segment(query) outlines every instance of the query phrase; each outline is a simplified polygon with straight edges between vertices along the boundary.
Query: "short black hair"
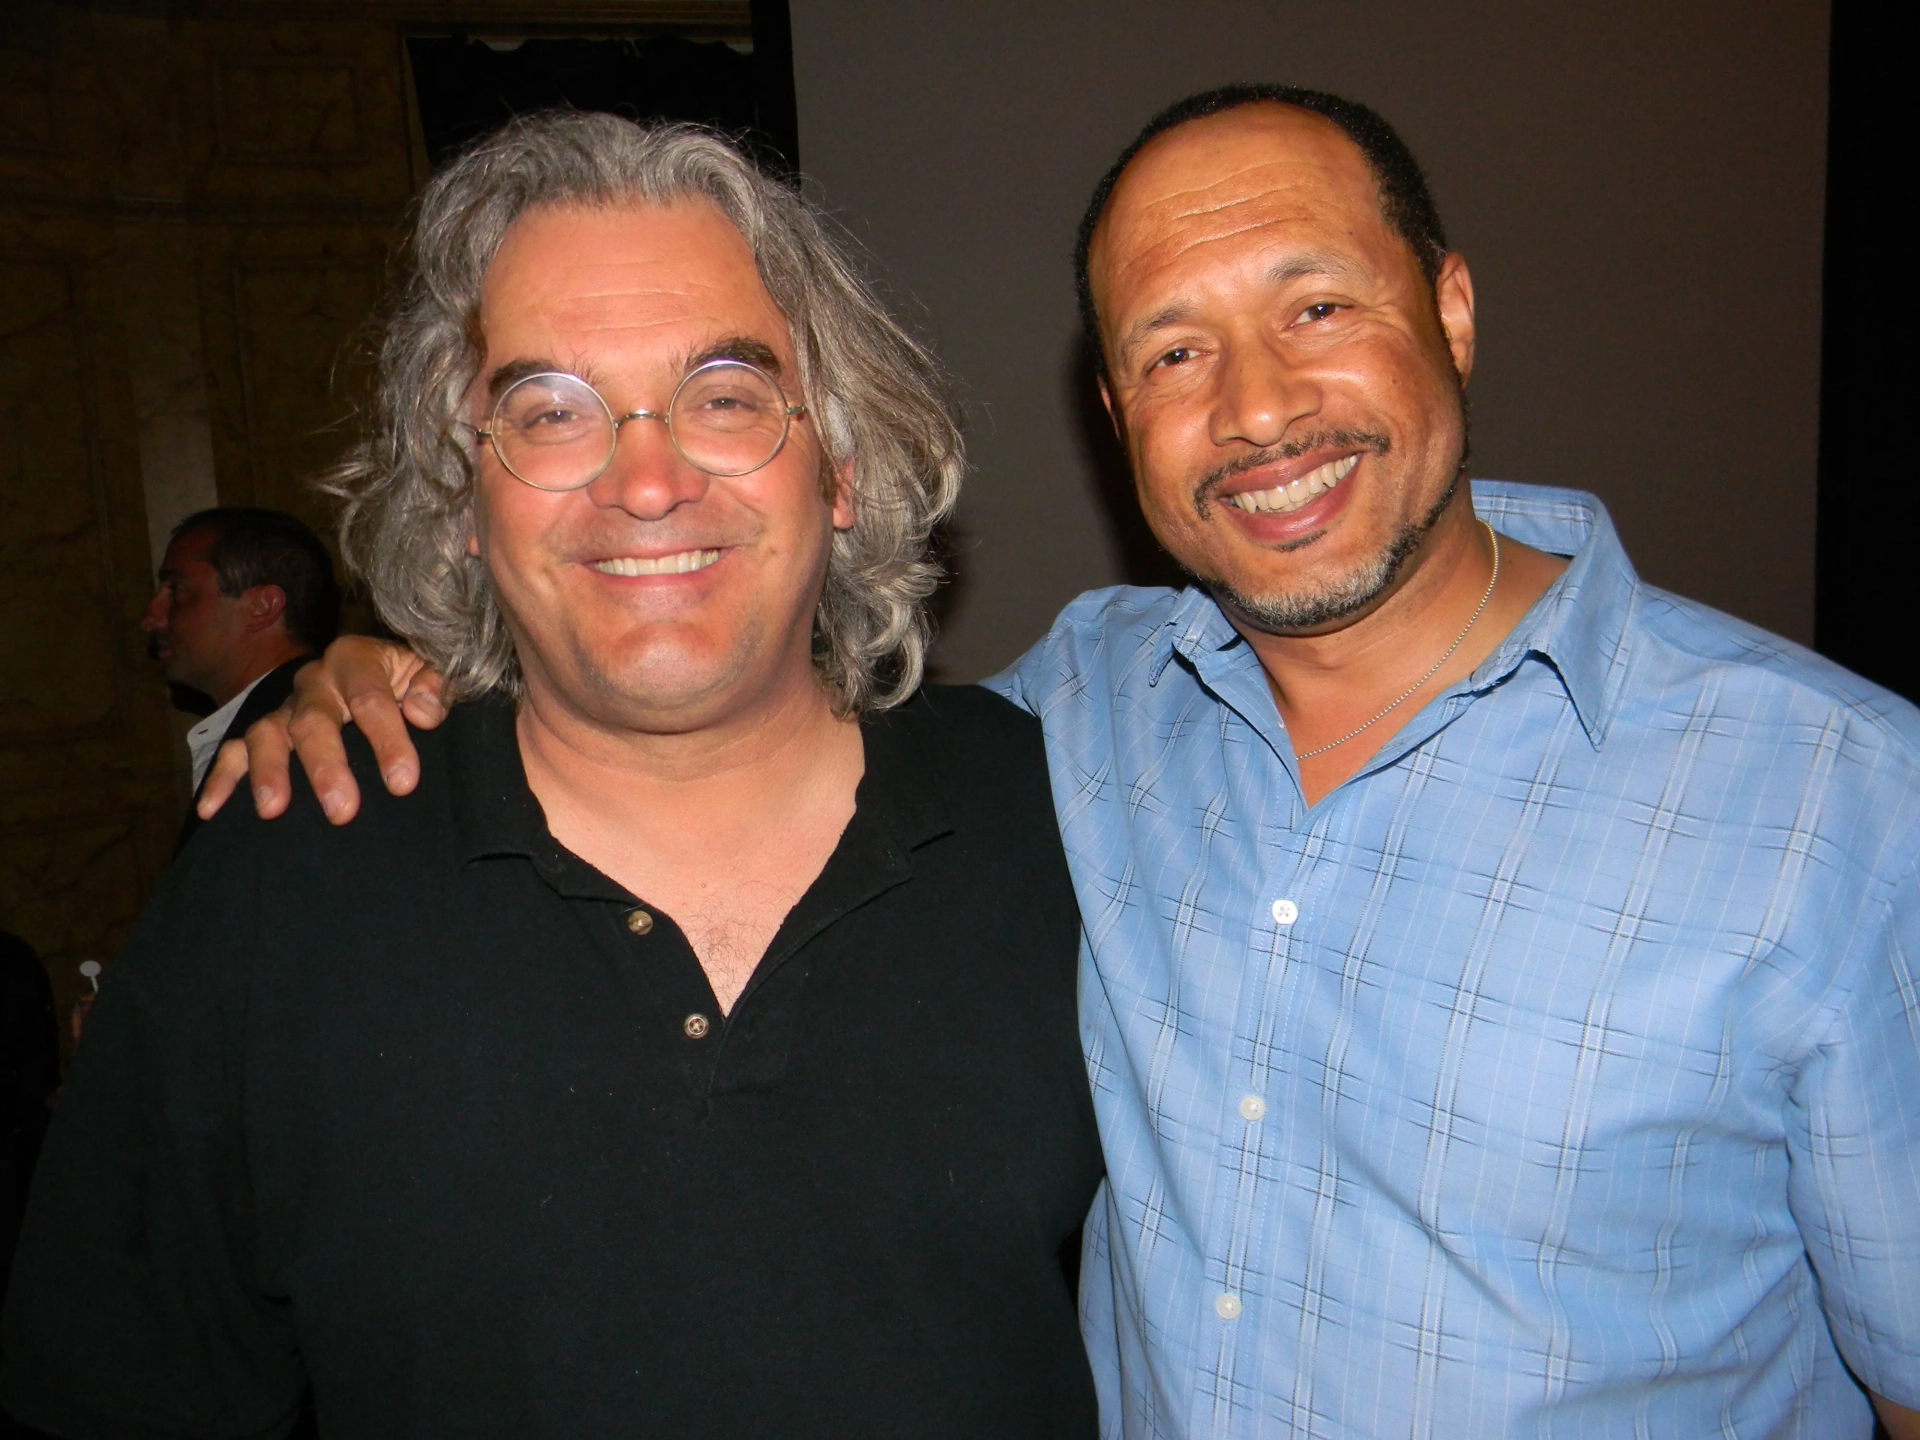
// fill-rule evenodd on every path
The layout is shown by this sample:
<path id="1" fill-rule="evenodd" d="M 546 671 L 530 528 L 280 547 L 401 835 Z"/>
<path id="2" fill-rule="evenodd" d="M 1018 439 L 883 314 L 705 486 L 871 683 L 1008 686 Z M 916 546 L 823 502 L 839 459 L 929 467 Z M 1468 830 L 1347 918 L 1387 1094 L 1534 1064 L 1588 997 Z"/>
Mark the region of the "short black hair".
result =
<path id="1" fill-rule="evenodd" d="M 1244 83 L 1215 88 L 1178 100 L 1155 115 L 1116 159 L 1097 185 L 1078 228 L 1074 256 L 1076 287 L 1085 336 L 1100 374 L 1105 375 L 1105 363 L 1087 268 L 1092 237 L 1121 175 L 1141 150 L 1158 135 L 1187 122 L 1253 104 L 1278 103 L 1308 111 L 1332 122 L 1358 147 L 1377 185 L 1384 222 L 1409 245 L 1429 286 L 1433 286 L 1449 249 L 1444 230 L 1422 169 L 1407 146 L 1385 119 L 1366 106 L 1325 92 L 1280 84 Z"/>
<path id="2" fill-rule="evenodd" d="M 338 633 L 341 597 L 330 554 L 315 532 L 292 514 L 266 508 L 233 506 L 209 508 L 189 515 L 173 528 L 172 541 L 192 532 L 211 531 L 214 537 L 206 555 L 223 595 L 234 599 L 251 587 L 270 584 L 280 587 L 286 598 L 284 624 L 292 641 L 314 652 L 322 651 Z"/>

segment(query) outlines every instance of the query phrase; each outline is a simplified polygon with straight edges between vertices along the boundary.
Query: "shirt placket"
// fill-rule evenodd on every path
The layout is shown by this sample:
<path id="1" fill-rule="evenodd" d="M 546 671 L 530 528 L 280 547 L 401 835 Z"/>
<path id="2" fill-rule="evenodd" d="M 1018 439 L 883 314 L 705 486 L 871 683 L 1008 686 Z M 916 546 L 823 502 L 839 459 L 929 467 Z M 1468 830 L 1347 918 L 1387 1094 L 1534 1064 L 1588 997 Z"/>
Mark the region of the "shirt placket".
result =
<path id="1" fill-rule="evenodd" d="M 1340 946 L 1338 918 L 1323 912 L 1334 894 L 1326 868 L 1363 790 L 1452 721 L 1474 697 L 1466 686 L 1437 699 L 1356 775 L 1309 810 L 1300 789 L 1291 747 L 1253 657 L 1233 650 L 1209 656 L 1202 675 L 1231 712 L 1244 742 L 1222 747 L 1232 793 L 1246 806 L 1242 821 L 1252 852 L 1208 879 L 1211 892 L 1241 909 L 1245 967 L 1215 1083 L 1201 1100 L 1218 1135 L 1206 1225 L 1202 1329 L 1215 1329 L 1211 1383 L 1193 1395 L 1192 1434 L 1268 1434 L 1275 1397 L 1266 1395 L 1268 1366 L 1297 1377 L 1286 1402 L 1302 1432 L 1311 1434 L 1315 1410 L 1310 1356 L 1325 1296 L 1314 1268 L 1315 1236 L 1334 1204 L 1335 1168 L 1326 1161 L 1323 1101 L 1335 1077 L 1318 1073 L 1338 1057 L 1308 1053 L 1304 1033 L 1316 965 L 1343 964 L 1346 956 L 1321 953 L 1328 942 Z M 1267 1258 L 1283 1250 L 1308 1255 L 1304 1294 L 1270 1296 Z"/>
<path id="2" fill-rule="evenodd" d="M 671 1055 L 688 1088 L 688 1103 L 700 1104 L 710 1087 L 722 1021 L 696 956 L 674 922 L 653 906 L 629 899 L 603 904 L 603 935 L 636 1023 L 635 1044 Z"/>
<path id="3" fill-rule="evenodd" d="M 1260 1424 L 1263 1353 L 1271 1343 L 1276 1312 L 1259 1259 L 1270 1248 L 1276 1183 L 1285 1185 L 1290 1156 L 1277 1093 L 1287 1082 L 1286 1056 L 1296 974 L 1313 926 L 1312 833 L 1285 741 L 1257 668 L 1238 666 L 1231 655 L 1216 655 L 1209 678 L 1232 710 L 1238 735 L 1221 749 L 1229 790 L 1239 804 L 1237 853 L 1214 857 L 1207 888 L 1230 907 L 1239 957 L 1226 953 L 1222 961 L 1243 966 L 1237 996 L 1216 1039 L 1215 1081 L 1199 1099 L 1218 1141 L 1206 1220 L 1200 1326 L 1212 1330 L 1212 1383 L 1193 1394 L 1191 1434 L 1238 1434 Z"/>

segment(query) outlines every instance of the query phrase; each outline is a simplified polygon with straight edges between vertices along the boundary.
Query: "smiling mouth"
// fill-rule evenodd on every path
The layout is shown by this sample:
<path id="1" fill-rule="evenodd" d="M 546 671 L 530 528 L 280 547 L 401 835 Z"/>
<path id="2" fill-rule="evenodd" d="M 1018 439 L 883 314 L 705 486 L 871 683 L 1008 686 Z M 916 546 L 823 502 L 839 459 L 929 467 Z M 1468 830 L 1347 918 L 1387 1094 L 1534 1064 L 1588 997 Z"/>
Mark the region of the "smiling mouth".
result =
<path id="1" fill-rule="evenodd" d="M 1345 479 L 1358 463 L 1361 456 L 1354 454 L 1326 463 L 1292 483 L 1268 489 L 1242 492 L 1221 497 L 1222 502 L 1253 514 L 1280 514 L 1300 509 Z"/>
<path id="2" fill-rule="evenodd" d="M 592 568 L 603 574 L 626 577 L 687 574 L 703 569 L 717 562 L 723 552 L 717 548 L 676 552 L 658 557 L 616 557 L 593 562 Z"/>

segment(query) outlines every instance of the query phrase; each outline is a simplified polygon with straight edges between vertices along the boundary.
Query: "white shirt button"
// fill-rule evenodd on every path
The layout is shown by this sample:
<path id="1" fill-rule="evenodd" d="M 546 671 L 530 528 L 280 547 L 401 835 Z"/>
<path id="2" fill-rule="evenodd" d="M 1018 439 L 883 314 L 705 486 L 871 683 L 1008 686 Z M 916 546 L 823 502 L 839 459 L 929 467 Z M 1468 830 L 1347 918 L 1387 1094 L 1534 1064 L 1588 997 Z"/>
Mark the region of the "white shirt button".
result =
<path id="1" fill-rule="evenodd" d="M 1250 1122 L 1262 1120 L 1267 1111 L 1267 1103 L 1257 1095 L 1248 1094 L 1239 1102 L 1238 1111 L 1244 1119 Z"/>
<path id="2" fill-rule="evenodd" d="M 1239 1318 L 1243 1311 L 1242 1303 L 1238 1296 L 1231 1293 L 1223 1293 L 1216 1297 L 1214 1304 L 1215 1311 L 1221 1319 L 1230 1321 Z"/>
<path id="3" fill-rule="evenodd" d="M 1282 927 L 1293 925 L 1299 917 L 1299 909 L 1294 901 L 1283 898 L 1274 900 L 1271 907 L 1271 913 L 1275 922 Z"/>

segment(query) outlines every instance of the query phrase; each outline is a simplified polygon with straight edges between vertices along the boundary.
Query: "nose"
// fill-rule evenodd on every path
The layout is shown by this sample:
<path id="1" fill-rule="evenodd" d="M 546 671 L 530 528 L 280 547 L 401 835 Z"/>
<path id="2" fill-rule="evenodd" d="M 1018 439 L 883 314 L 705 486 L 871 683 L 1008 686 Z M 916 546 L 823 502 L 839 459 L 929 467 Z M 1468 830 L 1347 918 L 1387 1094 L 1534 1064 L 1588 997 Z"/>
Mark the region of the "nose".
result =
<path id="1" fill-rule="evenodd" d="M 588 488 L 596 503 L 625 510 L 639 520 L 660 520 L 682 505 L 696 503 L 705 495 L 712 478 L 686 461 L 676 449 L 664 418 L 649 414 L 624 417 L 617 432 L 613 456 L 607 467 Z"/>
<path id="2" fill-rule="evenodd" d="M 150 599 L 139 620 L 139 628 L 146 632 L 154 632 L 167 628 L 169 612 L 169 592 L 165 586 L 161 586 Z"/>
<path id="3" fill-rule="evenodd" d="M 1210 416 L 1210 437 L 1216 445 L 1225 446 L 1240 442 L 1262 449 L 1280 444 L 1290 426 L 1319 410 L 1322 400 L 1319 383 L 1268 344 L 1250 341 L 1229 346 L 1216 371 L 1216 401 Z"/>

